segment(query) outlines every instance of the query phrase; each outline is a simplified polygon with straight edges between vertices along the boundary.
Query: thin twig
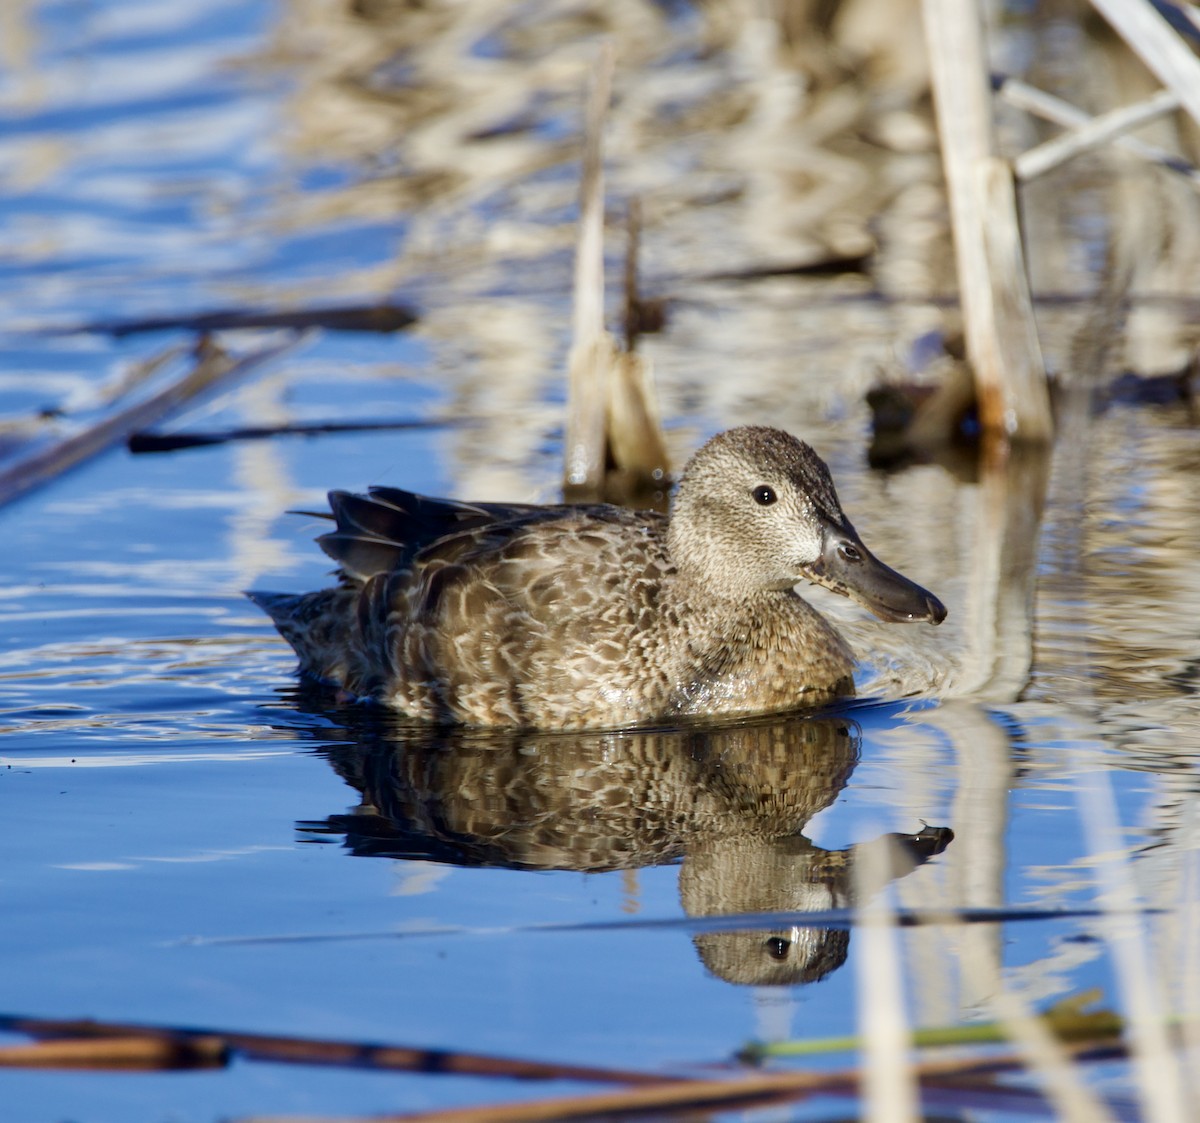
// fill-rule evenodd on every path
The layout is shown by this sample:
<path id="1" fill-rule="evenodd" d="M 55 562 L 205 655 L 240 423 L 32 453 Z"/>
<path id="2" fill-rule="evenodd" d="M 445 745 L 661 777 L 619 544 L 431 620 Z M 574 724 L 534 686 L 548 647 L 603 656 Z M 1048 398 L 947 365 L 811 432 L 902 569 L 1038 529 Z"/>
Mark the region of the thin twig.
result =
<path id="1" fill-rule="evenodd" d="M 1014 173 L 1019 181 L 1027 182 L 1061 165 L 1070 159 L 1101 146 L 1132 130 L 1179 108 L 1180 100 L 1172 90 L 1160 90 L 1156 94 L 1133 105 L 1123 107 L 1093 118 L 1061 135 L 1022 153 L 1013 162 Z"/>
<path id="2" fill-rule="evenodd" d="M 179 406 L 220 382 L 242 375 L 257 365 L 275 358 L 296 346 L 304 335 L 297 335 L 234 360 L 208 343 L 201 344 L 195 364 L 181 377 L 147 398 L 117 411 L 78 432 L 69 435 L 48 448 L 39 448 L 0 470 L 0 506 L 51 480 L 157 420 Z"/>
<path id="3" fill-rule="evenodd" d="M 1089 114 L 1061 98 L 1043 91 L 1019 79 L 998 75 L 994 79 L 997 94 L 1014 107 L 1061 126 L 1069 128 L 1085 125 L 1094 119 Z M 1123 151 L 1183 176 L 1195 187 L 1200 188 L 1200 170 L 1179 156 L 1136 137 L 1121 134 L 1112 142 Z"/>
<path id="4" fill-rule="evenodd" d="M 378 431 L 428 430 L 473 424 L 468 419 L 401 419 L 390 421 L 364 421 L 284 424 L 269 426 L 254 426 L 216 432 L 178 432 L 174 433 L 136 432 L 128 438 L 128 449 L 135 454 L 161 453 L 246 440 L 262 439 L 283 435 L 310 435 Z"/>
<path id="5" fill-rule="evenodd" d="M 264 309 L 227 309 L 187 316 L 156 317 L 125 321 L 100 321 L 53 329 L 45 334 L 61 334 L 65 332 L 106 334 L 118 338 L 136 334 L 174 329 L 195 332 L 246 329 L 283 329 L 300 330 L 316 328 L 339 331 L 390 333 L 410 327 L 419 318 L 413 309 L 403 305 L 381 304 L 362 306 L 325 306 L 283 311 Z"/>

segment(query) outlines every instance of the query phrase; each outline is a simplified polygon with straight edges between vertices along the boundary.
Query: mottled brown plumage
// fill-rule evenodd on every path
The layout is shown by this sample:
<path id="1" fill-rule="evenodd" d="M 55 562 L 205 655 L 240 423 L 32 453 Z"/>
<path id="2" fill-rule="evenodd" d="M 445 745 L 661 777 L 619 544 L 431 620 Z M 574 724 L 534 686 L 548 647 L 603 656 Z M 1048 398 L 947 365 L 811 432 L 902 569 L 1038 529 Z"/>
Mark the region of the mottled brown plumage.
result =
<path id="1" fill-rule="evenodd" d="M 698 451 L 684 471 L 670 516 L 606 506 L 537 506 L 456 503 L 378 487 L 367 496 L 330 493 L 337 529 L 318 541 L 341 566 L 338 586 L 304 595 L 252 594 L 298 653 L 301 672 L 419 719 L 438 722 L 553 728 L 615 727 L 685 716 L 777 711 L 817 704 L 852 691 L 852 654 L 835 630 L 793 590 L 798 581 L 813 580 L 856 599 L 885 619 L 941 621 L 946 612 L 935 597 L 872 558 L 841 511 L 827 468 L 808 446 L 779 430 L 748 426 L 717 435 Z"/>

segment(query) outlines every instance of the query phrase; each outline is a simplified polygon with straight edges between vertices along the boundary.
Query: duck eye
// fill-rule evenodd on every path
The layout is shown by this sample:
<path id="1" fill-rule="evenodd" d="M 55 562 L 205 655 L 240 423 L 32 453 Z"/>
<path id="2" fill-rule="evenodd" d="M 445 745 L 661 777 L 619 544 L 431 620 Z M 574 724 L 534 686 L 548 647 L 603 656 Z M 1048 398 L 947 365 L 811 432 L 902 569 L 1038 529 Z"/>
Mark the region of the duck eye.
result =
<path id="1" fill-rule="evenodd" d="M 759 485 L 752 492 L 754 498 L 757 503 L 763 506 L 768 506 L 776 502 L 776 495 L 773 489 L 765 485 Z"/>
<path id="2" fill-rule="evenodd" d="M 860 551 L 853 545 L 846 543 L 841 543 L 838 548 L 839 553 L 844 560 L 851 562 L 860 562 L 862 558 Z"/>
<path id="3" fill-rule="evenodd" d="M 782 960 L 786 958 L 791 945 L 790 941 L 784 939 L 779 937 L 773 937 L 764 941 L 764 946 L 769 956 L 775 960 Z"/>

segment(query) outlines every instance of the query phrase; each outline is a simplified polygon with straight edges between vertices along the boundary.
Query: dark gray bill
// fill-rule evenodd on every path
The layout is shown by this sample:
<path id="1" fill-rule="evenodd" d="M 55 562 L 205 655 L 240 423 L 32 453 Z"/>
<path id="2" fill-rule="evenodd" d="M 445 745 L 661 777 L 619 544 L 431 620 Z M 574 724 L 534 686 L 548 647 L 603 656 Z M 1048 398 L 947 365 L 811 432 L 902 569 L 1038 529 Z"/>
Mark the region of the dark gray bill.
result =
<path id="1" fill-rule="evenodd" d="M 933 594 L 876 559 L 863 544 L 849 522 L 839 528 L 826 527 L 822 556 L 804 571 L 813 581 L 860 604 L 880 619 L 890 622 L 928 622 L 939 625 L 946 617 L 947 609 Z"/>

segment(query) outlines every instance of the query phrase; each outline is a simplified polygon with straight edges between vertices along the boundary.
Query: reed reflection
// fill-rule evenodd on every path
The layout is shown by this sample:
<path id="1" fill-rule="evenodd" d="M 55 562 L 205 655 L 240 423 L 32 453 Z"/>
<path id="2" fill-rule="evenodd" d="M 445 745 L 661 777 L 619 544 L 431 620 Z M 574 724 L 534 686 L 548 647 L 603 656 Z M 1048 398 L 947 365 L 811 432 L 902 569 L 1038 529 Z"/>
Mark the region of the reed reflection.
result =
<path id="1" fill-rule="evenodd" d="M 313 732 L 329 743 L 322 751 L 339 774 L 360 793 L 361 803 L 351 812 L 300 825 L 303 830 L 343 836 L 354 855 L 522 870 L 614 871 L 678 862 L 681 903 L 688 916 L 810 912 L 852 906 L 855 862 L 867 847 L 887 851 L 887 861 L 868 863 L 888 881 L 905 875 L 945 849 L 954 836 L 948 827 L 928 827 L 913 835 L 889 834 L 844 850 L 824 850 L 802 835 L 805 824 L 843 791 L 859 758 L 860 729 L 846 717 L 791 716 L 722 726 L 558 734 L 403 726 L 385 712 L 366 710 L 337 711 L 337 726 Z M 777 928 L 700 934 L 693 941 L 706 968 L 728 982 L 757 985 L 810 983 L 836 969 L 846 959 L 849 931 L 789 924 Z"/>

